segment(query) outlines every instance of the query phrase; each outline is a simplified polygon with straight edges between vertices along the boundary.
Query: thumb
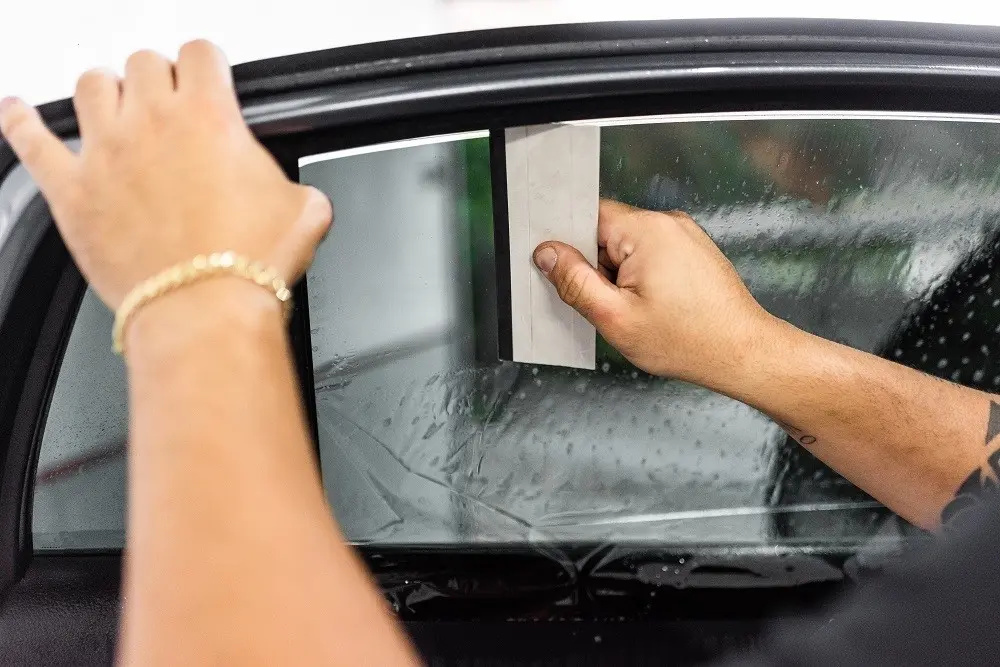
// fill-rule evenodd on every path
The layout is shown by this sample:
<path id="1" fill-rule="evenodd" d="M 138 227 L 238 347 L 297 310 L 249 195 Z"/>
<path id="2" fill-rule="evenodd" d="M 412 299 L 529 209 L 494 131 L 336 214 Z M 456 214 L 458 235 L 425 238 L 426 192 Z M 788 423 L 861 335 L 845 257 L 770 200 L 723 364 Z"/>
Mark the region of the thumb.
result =
<path id="1" fill-rule="evenodd" d="M 536 248 L 533 258 L 536 265 L 555 287 L 560 298 L 598 328 L 602 330 L 610 324 L 623 309 L 625 301 L 621 291 L 593 266 L 587 260 L 578 250 L 564 243 L 553 241 L 543 243 Z"/>
<path id="2" fill-rule="evenodd" d="M 333 205 L 328 196 L 318 189 L 312 186 L 301 186 L 305 192 L 305 200 L 299 220 L 304 224 L 311 234 L 310 239 L 315 246 L 324 239 L 329 231 L 333 221 L 334 215 Z"/>
<path id="3" fill-rule="evenodd" d="M 301 209 L 293 222 L 289 233 L 285 235 L 271 260 L 275 266 L 288 272 L 283 276 L 290 285 L 303 275 L 311 264 L 318 246 L 330 230 L 333 217 L 333 207 L 328 197 L 320 191 L 310 186 L 295 185 L 301 198 Z"/>

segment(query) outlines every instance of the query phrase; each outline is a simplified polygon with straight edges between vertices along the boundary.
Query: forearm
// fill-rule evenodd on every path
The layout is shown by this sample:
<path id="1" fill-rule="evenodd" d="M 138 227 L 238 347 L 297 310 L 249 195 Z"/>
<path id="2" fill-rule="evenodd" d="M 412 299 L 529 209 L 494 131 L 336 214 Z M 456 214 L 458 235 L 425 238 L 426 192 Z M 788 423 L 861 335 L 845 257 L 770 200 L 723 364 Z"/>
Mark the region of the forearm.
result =
<path id="1" fill-rule="evenodd" d="M 758 409 L 775 419 L 799 442 L 827 464 L 905 518 L 918 525 L 931 529 L 938 526 L 942 510 L 968 475 L 983 465 L 992 450 L 985 446 L 991 398 L 988 394 L 935 378 L 906 367 L 812 335 L 775 318 L 749 350 L 739 372 L 721 374 L 712 387 Z"/>
<path id="2" fill-rule="evenodd" d="M 238 664 L 319 663 L 330 664 L 396 664 L 412 660 L 405 643 L 391 627 L 389 615 L 359 562 L 334 527 L 322 491 L 302 414 L 278 304 L 264 290 L 234 279 L 222 279 L 183 289 L 154 302 L 136 317 L 128 336 L 131 399 L 130 490 L 126 618 L 123 657 L 126 662 L 177 664 L 204 661 Z M 392 639 L 367 642 L 380 631 Z"/>

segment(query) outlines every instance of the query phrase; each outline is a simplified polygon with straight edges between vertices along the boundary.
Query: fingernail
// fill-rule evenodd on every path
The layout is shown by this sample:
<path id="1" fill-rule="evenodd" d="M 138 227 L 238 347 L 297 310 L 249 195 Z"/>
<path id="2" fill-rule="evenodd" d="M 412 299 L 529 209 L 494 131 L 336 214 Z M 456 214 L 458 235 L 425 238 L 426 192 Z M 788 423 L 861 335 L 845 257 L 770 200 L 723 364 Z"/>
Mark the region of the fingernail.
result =
<path id="1" fill-rule="evenodd" d="M 552 247 L 544 247 L 535 254 L 534 259 L 536 265 L 546 276 L 555 267 L 557 260 L 557 253 Z"/>
<path id="2" fill-rule="evenodd" d="M 4 113 L 10 108 L 20 101 L 17 97 L 10 96 L 0 99 L 0 116 Z"/>

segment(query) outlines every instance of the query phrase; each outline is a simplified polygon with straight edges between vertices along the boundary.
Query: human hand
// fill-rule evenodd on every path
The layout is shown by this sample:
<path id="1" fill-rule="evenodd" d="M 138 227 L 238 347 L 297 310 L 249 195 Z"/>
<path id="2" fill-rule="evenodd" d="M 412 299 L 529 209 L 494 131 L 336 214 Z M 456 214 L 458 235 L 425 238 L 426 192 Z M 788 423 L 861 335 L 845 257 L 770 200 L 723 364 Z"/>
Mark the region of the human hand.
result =
<path id="1" fill-rule="evenodd" d="M 175 64 L 151 51 L 138 51 L 128 59 L 123 80 L 105 70 L 88 71 L 78 81 L 74 100 L 83 147 L 76 156 L 45 127 L 35 109 L 11 97 L 0 102 L 0 130 L 39 186 L 49 204 L 58 228 L 83 274 L 110 308 L 116 309 L 133 286 L 167 268 L 200 255 L 229 250 L 274 268 L 290 284 L 303 274 L 332 219 L 331 203 L 317 190 L 290 182 L 243 122 L 227 62 L 218 47 L 202 40 L 183 45 Z"/>
<path id="2" fill-rule="evenodd" d="M 608 200 L 601 201 L 598 222 L 599 267 L 593 267 L 576 249 L 554 240 L 540 244 L 533 255 L 536 264 L 555 286 L 560 297 L 593 324 L 605 339 L 635 365 L 651 373 L 717 387 L 724 374 L 739 371 L 741 362 L 758 337 L 764 335 L 773 318 L 754 300 L 733 267 L 710 238 L 688 215 L 679 212 L 661 213 L 646 211 Z"/>

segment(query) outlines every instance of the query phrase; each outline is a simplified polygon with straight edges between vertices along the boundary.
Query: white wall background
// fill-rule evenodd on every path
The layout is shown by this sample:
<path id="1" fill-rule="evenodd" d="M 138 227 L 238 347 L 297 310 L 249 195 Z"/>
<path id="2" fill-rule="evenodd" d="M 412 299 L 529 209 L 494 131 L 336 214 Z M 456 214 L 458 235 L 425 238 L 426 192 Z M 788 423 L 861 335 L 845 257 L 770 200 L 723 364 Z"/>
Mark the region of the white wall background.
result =
<path id="1" fill-rule="evenodd" d="M 0 0 L 0 96 L 16 94 L 35 104 L 69 96 L 78 73 L 93 66 L 109 66 L 119 69 L 130 52 L 147 46 L 172 55 L 185 40 L 207 36 L 224 47 L 234 63 L 349 44 L 431 33 L 519 24 L 609 20 L 764 16 L 890 19 L 1000 25 L 1000 5 L 979 0 L 955 0 L 945 3 L 920 3 L 897 0 L 755 0 L 703 0 L 694 4 L 659 0 L 130 0 Z"/>

